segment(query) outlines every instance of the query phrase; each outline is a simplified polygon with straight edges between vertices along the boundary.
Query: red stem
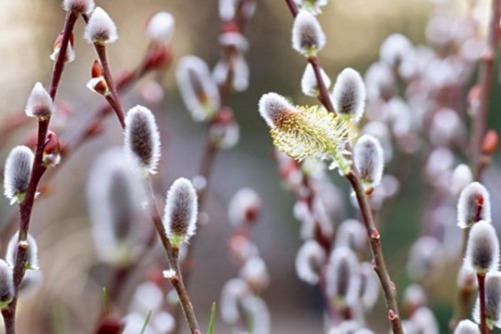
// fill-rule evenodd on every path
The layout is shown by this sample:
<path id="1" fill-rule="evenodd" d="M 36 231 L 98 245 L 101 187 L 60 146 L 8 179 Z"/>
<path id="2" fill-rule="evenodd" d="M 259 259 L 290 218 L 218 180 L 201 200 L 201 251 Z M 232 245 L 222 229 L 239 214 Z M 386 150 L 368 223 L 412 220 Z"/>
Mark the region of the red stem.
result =
<path id="1" fill-rule="evenodd" d="M 481 325 L 480 323 L 481 330 L 481 334 L 488 334 L 491 332 L 490 331 L 487 325 L 485 309 L 485 274 L 481 273 L 477 273 L 478 289 L 479 306 Z"/>
<path id="2" fill-rule="evenodd" d="M 39 182 L 47 169 L 42 162 L 44 148 L 50 121 L 50 117 L 46 119 L 39 119 L 38 124 L 38 137 L 29 185 L 24 201 L 19 205 L 20 215 L 20 223 L 18 241 L 18 247 L 13 272 L 13 278 L 15 290 L 15 296 L 7 309 L 2 311 L 7 334 L 15 334 L 15 321 L 17 305 L 17 297 L 20 284 L 24 276 L 25 270 L 25 263 L 28 250 L 26 243 L 34 201 Z M 78 16 L 72 12 L 68 12 L 66 16 L 60 50 L 53 68 L 49 90 L 49 94 L 54 101 L 59 83 L 64 69 L 66 53 L 71 34 L 75 23 Z"/>

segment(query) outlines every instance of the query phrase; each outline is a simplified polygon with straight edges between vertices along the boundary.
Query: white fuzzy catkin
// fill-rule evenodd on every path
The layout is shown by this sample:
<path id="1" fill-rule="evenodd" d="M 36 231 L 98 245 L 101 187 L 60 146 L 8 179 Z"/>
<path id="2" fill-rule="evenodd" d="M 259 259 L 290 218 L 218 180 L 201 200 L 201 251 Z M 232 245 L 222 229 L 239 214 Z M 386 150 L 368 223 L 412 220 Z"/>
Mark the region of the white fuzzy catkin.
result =
<path id="1" fill-rule="evenodd" d="M 407 270 L 410 277 L 418 281 L 436 273 L 439 266 L 438 265 L 442 260 L 443 255 L 440 243 L 436 238 L 429 236 L 423 236 L 414 242 L 414 243 L 409 252 L 409 258 L 407 264 Z"/>
<path id="2" fill-rule="evenodd" d="M 71 11 L 79 13 L 83 13 L 88 14 L 94 10 L 95 4 L 94 0 L 64 0 L 63 3 L 63 8 L 67 11 Z"/>
<path id="3" fill-rule="evenodd" d="M 253 291 L 259 292 L 264 290 L 268 285 L 270 280 L 266 264 L 260 256 L 256 255 L 247 259 L 243 265 L 239 272 L 239 276 L 247 282 L 249 286 L 253 287 Z"/>
<path id="4" fill-rule="evenodd" d="M 92 13 L 88 22 L 85 28 L 84 37 L 90 44 L 96 43 L 102 45 L 109 43 L 114 43 L 118 38 L 117 29 L 115 24 L 107 12 L 100 7 L 96 7 Z"/>
<path id="5" fill-rule="evenodd" d="M 38 248 L 37 243 L 34 237 L 28 233 L 26 243 L 27 241 L 27 250 L 26 254 L 24 267 L 31 269 L 38 269 Z M 14 267 L 16 261 L 18 248 L 19 244 L 19 232 L 16 232 L 11 238 L 8 243 L 5 256 L 5 260 L 9 266 Z"/>
<path id="6" fill-rule="evenodd" d="M 37 82 L 34 86 L 28 99 L 27 104 L 25 110 L 26 115 L 30 117 L 36 117 L 42 119 L 46 119 L 50 117 L 54 114 L 56 108 L 50 96 L 41 83 Z"/>
<path id="7" fill-rule="evenodd" d="M 29 186 L 34 156 L 33 152 L 26 146 L 20 145 L 11 150 L 7 158 L 4 169 L 4 195 L 10 200 L 10 204 L 19 203 L 23 202 L 24 198 Z"/>
<path id="8" fill-rule="evenodd" d="M 243 279 L 239 278 L 234 278 L 226 282 L 221 291 L 220 303 L 220 307 L 221 317 L 223 321 L 229 324 L 235 324 L 239 320 L 240 312 L 239 308 L 243 300 L 247 297 L 252 294 L 249 286 Z"/>
<path id="9" fill-rule="evenodd" d="M 427 305 L 427 301 L 428 299 L 425 292 L 421 286 L 422 285 L 416 284 L 412 284 L 407 287 L 404 292 L 403 301 L 404 307 L 408 305 L 409 305 L 411 309 L 418 308 Z"/>
<path id="10" fill-rule="evenodd" d="M 138 224 L 146 219 L 147 210 L 144 206 L 145 200 L 144 186 L 135 174 L 133 167 L 126 158 L 122 148 L 116 147 L 107 150 L 99 156 L 90 171 L 87 184 L 87 197 L 91 221 L 91 230 L 97 257 L 102 261 L 114 264 L 125 264 L 132 260 L 144 244 L 150 231 L 146 226 Z"/>
<path id="11" fill-rule="evenodd" d="M 422 307 L 414 312 L 410 320 L 415 325 L 418 330 L 418 333 L 427 334 L 440 334 L 439 325 L 438 327 L 438 322 L 433 312 L 427 307 Z"/>
<path id="12" fill-rule="evenodd" d="M 197 122 L 210 121 L 216 114 L 220 106 L 220 98 L 218 88 L 214 80 L 211 75 L 208 65 L 201 59 L 195 56 L 184 56 L 179 62 L 176 71 L 176 78 L 181 96 L 186 106 L 190 111 L 192 119 Z"/>
<path id="13" fill-rule="evenodd" d="M 235 90 L 240 92 L 248 89 L 249 83 L 249 74 L 250 76 L 249 68 L 247 62 L 242 54 L 236 54 L 232 59 L 231 63 L 231 67 L 226 59 L 221 59 L 216 65 L 213 70 L 213 77 L 216 82 L 221 85 L 225 82 L 228 76 L 228 72 L 230 69 L 232 70 L 233 80 L 232 85 Z"/>
<path id="14" fill-rule="evenodd" d="M 345 219 L 339 226 L 336 235 L 335 243 L 336 247 L 344 246 L 349 248 L 353 250 L 354 252 L 359 253 L 363 252 L 367 247 L 367 234 L 365 228 L 362 223 L 358 220 L 354 219 Z"/>
<path id="15" fill-rule="evenodd" d="M 14 298 L 15 292 L 13 277 L 12 270 L 5 261 L 0 259 L 0 307 L 4 307 L 8 305 L 13 298 Z"/>
<path id="16" fill-rule="evenodd" d="M 166 12 L 159 12 L 152 17 L 149 21 L 146 30 L 146 35 L 150 40 L 161 43 L 168 44 L 171 42 L 174 31 L 175 23 L 174 17 L 170 13 Z"/>
<path id="17" fill-rule="evenodd" d="M 234 18 L 237 4 L 237 0 L 219 0 L 218 3 L 219 15 L 221 20 L 225 21 L 229 21 L 233 19 Z"/>
<path id="18" fill-rule="evenodd" d="M 167 193 L 166 203 L 164 212 L 163 223 L 168 237 L 173 245 L 177 245 L 179 247 L 182 242 L 186 242 L 195 234 L 196 228 L 196 224 L 198 213 L 198 204 L 196 191 L 190 181 L 184 178 L 179 178 L 171 186 Z"/>
<path id="19" fill-rule="evenodd" d="M 210 124 L 209 129 L 208 136 L 211 143 L 213 145 L 217 148 L 222 150 L 227 149 L 231 149 L 237 145 L 240 137 L 240 129 L 239 124 L 234 120 L 229 121 L 215 122 Z"/>
<path id="20" fill-rule="evenodd" d="M 138 105 L 128 111 L 125 121 L 125 128 L 124 147 L 127 157 L 138 166 L 142 175 L 155 174 L 160 156 L 160 137 L 157 124 L 154 116 L 150 110 L 142 106 Z"/>
<path id="21" fill-rule="evenodd" d="M 454 331 L 454 334 L 481 334 L 479 327 L 477 324 L 470 320 L 463 320 L 458 323 L 458 324 Z"/>
<path id="22" fill-rule="evenodd" d="M 292 47 L 298 52 L 306 57 L 314 56 L 325 46 L 326 38 L 322 28 L 316 17 L 309 12 L 301 9 L 294 20 L 292 31 Z"/>
<path id="23" fill-rule="evenodd" d="M 486 221 L 480 221 L 475 223 L 471 229 L 467 245 L 465 261 L 467 265 L 478 273 L 486 273 L 486 272 L 498 270 L 499 264 L 499 243 L 495 229 L 492 224 Z"/>
<path id="24" fill-rule="evenodd" d="M 296 256 L 295 264 L 296 272 L 299 278 L 303 281 L 311 285 L 315 285 L 319 283 L 320 277 L 321 268 L 325 263 L 327 257 L 325 251 L 317 241 L 310 239 L 303 244 L 299 250 Z"/>
<path id="25" fill-rule="evenodd" d="M 320 93 L 318 84 L 313 67 L 310 63 L 308 63 L 303 74 L 301 81 L 301 89 L 304 95 L 313 97 L 317 97 Z M 329 77 L 322 68 L 320 70 L 321 76 L 324 83 L 327 89 L 329 89 L 331 85 L 331 81 Z"/>
<path id="26" fill-rule="evenodd" d="M 361 119 L 364 113 L 366 96 L 365 86 L 362 78 L 358 72 L 351 68 L 345 68 L 337 77 L 332 93 L 332 99 L 335 112 L 339 115 L 350 115 L 356 123 Z"/>
<path id="27" fill-rule="evenodd" d="M 270 128 L 274 128 L 283 116 L 285 112 L 292 111 L 296 109 L 286 98 L 278 94 L 274 93 L 268 93 L 263 95 L 259 101 L 259 112 L 262 117 Z"/>
<path id="28" fill-rule="evenodd" d="M 380 59 L 386 63 L 390 66 L 398 66 L 403 60 L 410 52 L 413 48 L 411 43 L 408 38 L 401 34 L 396 33 L 388 36 L 381 45 L 380 50 Z"/>
<path id="29" fill-rule="evenodd" d="M 468 263 L 463 262 L 457 276 L 457 281 L 456 279 L 457 286 L 460 290 L 465 291 L 472 291 L 477 289 L 477 287 L 478 283 L 476 275 L 476 271 L 467 264 Z"/>
<path id="30" fill-rule="evenodd" d="M 465 164 L 460 164 L 454 169 L 451 180 L 450 191 L 451 195 L 455 197 L 459 195 L 464 188 L 473 182 L 473 176 L 471 170 L 469 166 Z"/>
<path id="31" fill-rule="evenodd" d="M 488 272 L 485 278 L 485 313 L 487 325 L 491 330 L 495 327 L 501 328 L 501 272 Z M 473 312 L 473 317 L 476 323 L 480 324 L 480 311 L 479 302 L 478 297 Z"/>
<path id="32" fill-rule="evenodd" d="M 457 225 L 461 228 L 471 227 L 475 223 L 482 220 L 491 222 L 491 207 L 489 191 L 479 182 L 474 182 L 466 186 L 461 192 L 458 201 L 457 209 L 458 213 L 457 220 Z"/>
<path id="33" fill-rule="evenodd" d="M 253 189 L 249 188 L 242 188 L 235 193 L 231 199 L 229 203 L 228 210 L 228 221 L 232 224 L 234 228 L 239 228 L 248 223 L 252 223 L 260 212 L 261 210 L 261 200 L 259 196 Z"/>
<path id="34" fill-rule="evenodd" d="M 333 250 L 330 256 L 326 271 L 326 287 L 328 296 L 335 299 L 339 306 L 352 306 L 357 302 L 360 291 L 360 280 L 359 263 L 353 251 L 346 247 L 340 247 Z"/>
<path id="35" fill-rule="evenodd" d="M 384 155 L 383 150 L 379 141 L 376 137 L 367 134 L 360 137 L 355 144 L 353 151 L 353 161 L 357 169 L 364 184 L 369 187 L 375 187 L 379 185 L 382 179 L 384 166 Z"/>
<path id="36" fill-rule="evenodd" d="M 242 315 L 243 318 L 247 320 L 246 328 L 253 328 L 251 333 L 258 334 L 269 334 L 271 327 L 271 317 L 267 306 L 265 302 L 260 297 L 252 295 L 247 297 L 243 299 L 242 304 L 242 308 L 244 312 Z"/>

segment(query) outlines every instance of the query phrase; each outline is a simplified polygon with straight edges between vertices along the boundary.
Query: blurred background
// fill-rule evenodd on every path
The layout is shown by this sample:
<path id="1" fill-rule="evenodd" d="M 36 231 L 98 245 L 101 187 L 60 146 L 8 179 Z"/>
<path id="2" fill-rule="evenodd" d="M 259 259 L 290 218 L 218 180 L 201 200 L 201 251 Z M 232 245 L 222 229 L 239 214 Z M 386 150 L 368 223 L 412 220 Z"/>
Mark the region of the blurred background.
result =
<path id="1" fill-rule="evenodd" d="M 252 237 L 268 267 L 271 281 L 263 296 L 270 309 L 273 333 L 321 333 L 324 327 L 322 297 L 318 288 L 307 285 L 297 278 L 294 265 L 297 250 L 301 244 L 300 225 L 293 215 L 294 196 L 282 187 L 267 127 L 257 112 L 257 103 L 262 94 L 272 91 L 290 97 L 298 104 L 315 104 L 316 100 L 302 95 L 300 83 L 306 62 L 291 46 L 292 17 L 284 1 L 258 0 L 256 11 L 246 29 L 249 45 L 246 55 L 250 71 L 249 90 L 232 94 L 229 101 L 240 127 L 240 142 L 235 148 L 218 152 L 210 178 L 205 211 L 209 216 L 208 225 L 200 229 L 195 252 L 195 265 L 189 289 L 196 310 L 205 329 L 211 303 L 219 300 L 221 288 L 227 280 L 237 275 L 239 268 L 228 254 L 227 247 L 231 231 L 226 212 L 231 196 L 242 187 L 252 187 L 262 198 L 262 214 L 252 232 Z M 95 158 L 109 147 L 122 145 L 121 131 L 114 117 L 109 117 L 104 134 L 88 141 L 72 154 L 50 181 L 49 194 L 36 201 L 31 231 L 38 241 L 43 283 L 34 294 L 21 301 L 20 333 L 89 333 L 95 325 L 101 304 L 101 287 L 106 284 L 106 269 L 96 261 L 91 236 L 85 185 Z M 126 109 L 143 103 L 157 113 L 162 135 L 162 167 L 158 177 L 166 182 L 157 191 L 163 195 L 173 181 L 182 176 L 190 178 L 197 175 L 208 132 L 203 124 L 193 122 L 180 97 L 175 78 L 175 69 L 179 58 L 189 54 L 197 55 L 213 67 L 220 58 L 218 1 L 97 0 L 96 4 L 104 8 L 116 22 L 120 39 L 108 48 L 113 73 L 136 67 L 149 43 L 143 32 L 148 21 L 157 11 L 169 11 L 177 21 L 172 45 L 173 65 L 161 76 L 147 76 L 122 98 Z M 414 45 L 427 44 L 426 26 L 436 7 L 448 8 L 448 15 L 462 17 L 470 1 L 378 0 L 337 0 L 324 7 L 319 20 L 327 36 L 327 44 L 320 54 L 320 63 L 332 80 L 346 67 L 353 67 L 363 74 L 379 56 L 380 44 L 392 33 L 403 33 Z M 0 98 L 0 115 L 5 122 L 22 113 L 34 82 L 49 83 L 53 62 L 49 58 L 54 40 L 63 25 L 65 15 L 59 0 L 26 0 L 22 1 L 0 1 L 0 63 L 2 67 Z M 414 240 L 426 231 L 422 222 L 427 201 L 423 198 L 428 190 L 419 162 L 422 158 L 418 154 L 404 157 L 405 164 L 387 167 L 389 171 L 406 168 L 401 190 L 380 213 L 383 241 L 390 271 L 397 284 L 400 295 L 411 280 L 406 270 L 408 252 Z M 83 40 L 83 22 L 78 20 L 75 32 L 76 60 L 66 67 L 56 99 L 75 112 L 66 122 L 67 130 L 61 132 L 61 139 L 70 138 L 73 131 L 103 104 L 103 98 L 85 87 L 95 55 L 94 49 Z M 456 293 L 454 284 L 458 262 L 454 262 L 424 286 L 444 333 L 451 315 Z M 24 142 L 36 132 L 36 121 L 30 118 L 29 122 L 2 139 L 3 162 L 12 147 Z M 381 299 L 366 320 L 376 333 L 388 332 L 383 303 Z M 498 77 L 497 71 L 488 128 L 500 128 Z M 350 203 L 348 185 L 336 172 L 331 172 L 333 182 L 343 190 L 346 210 L 343 218 L 357 215 Z M 157 78 L 165 89 L 163 102 L 148 103 L 144 93 Z M 6 199 L 0 202 L 0 226 L 6 227 L 16 209 Z M 128 283 L 123 304 L 127 302 L 144 273 L 140 269 Z M 216 333 L 230 333 L 229 327 L 218 319 Z M 496 165 L 491 165 L 486 175 L 492 174 L 492 189 L 496 188 Z M 158 250 L 151 257 L 166 268 L 166 261 Z M 476 82 L 476 71 L 474 66 L 468 83 Z M 446 219 L 453 225 L 456 219 L 454 213 Z M 10 235 L 4 227 L 4 247 Z M 494 192 L 493 201 L 500 197 Z M 466 100 L 466 89 L 461 100 Z M 464 155 L 457 160 L 466 161 Z"/>

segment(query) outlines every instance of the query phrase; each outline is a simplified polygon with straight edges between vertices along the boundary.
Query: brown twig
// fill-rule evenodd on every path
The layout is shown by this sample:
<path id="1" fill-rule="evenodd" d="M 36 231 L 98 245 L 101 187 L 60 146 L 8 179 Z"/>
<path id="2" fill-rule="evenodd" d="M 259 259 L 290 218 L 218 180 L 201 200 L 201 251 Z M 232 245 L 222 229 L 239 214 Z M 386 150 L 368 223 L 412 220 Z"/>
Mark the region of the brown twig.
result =
<path id="1" fill-rule="evenodd" d="M 39 182 L 47 169 L 42 162 L 46 139 L 50 121 L 50 117 L 38 120 L 38 130 L 37 143 L 29 185 L 24 201 L 19 205 L 20 215 L 20 223 L 18 241 L 18 245 L 13 272 L 13 276 L 15 292 L 15 296 L 12 301 L 6 309 L 1 311 L 4 317 L 5 330 L 7 334 L 16 334 L 15 321 L 19 288 L 25 273 L 25 265 L 28 248 L 27 239 L 34 202 Z M 72 12 L 67 12 L 65 20 L 62 40 L 59 53 L 53 68 L 49 89 L 49 94 L 53 101 L 56 95 L 61 76 L 64 69 L 66 53 L 72 31 L 78 16 Z"/>
<path id="2" fill-rule="evenodd" d="M 485 273 L 477 273 L 478 289 L 479 306 L 479 310 L 480 324 L 481 334 L 489 334 L 490 331 L 487 325 L 486 313 L 485 304 Z"/>
<path id="3" fill-rule="evenodd" d="M 107 58 L 106 49 L 106 45 L 95 43 L 94 45 L 100 61 L 101 65 L 103 69 L 103 74 L 111 93 L 111 99 L 108 97 L 106 98 L 112 107 L 116 114 L 122 128 L 126 127 L 125 126 L 125 113 L 120 102 L 120 98 L 113 80 Z"/>
<path id="4" fill-rule="evenodd" d="M 370 246 L 374 260 L 374 269 L 379 279 L 384 294 L 388 316 L 394 334 L 404 334 L 400 319 L 398 309 L 395 290 L 395 286 L 391 279 L 386 266 L 379 232 L 375 226 L 371 209 L 361 181 L 359 177 L 353 169 L 347 174 L 345 176 L 350 183 L 355 193 L 360 209 L 365 227 L 367 231 L 370 242 Z"/>
<path id="5" fill-rule="evenodd" d="M 180 299 L 182 309 L 192 334 L 200 333 L 200 331 L 194 310 L 187 291 L 183 282 L 182 277 L 177 258 L 174 254 L 172 246 L 167 236 L 161 217 L 160 212 L 156 205 L 155 196 L 149 178 L 148 181 L 150 193 L 150 198 L 154 211 L 153 222 L 158 235 L 160 239 L 169 263 L 170 268 L 176 272 L 174 276 L 178 278 L 174 282 L 170 280 L 174 287 Z M 113 82 L 107 61 L 105 47 L 104 45 L 95 44 L 97 50 L 100 58 L 104 73 L 105 78 L 110 89 L 116 105 L 115 110 L 116 114 L 122 128 L 125 129 L 125 116 Z"/>
<path id="6" fill-rule="evenodd" d="M 355 170 L 352 170 L 345 176 L 350 183 L 355 193 L 361 212 L 364 224 L 366 228 L 370 242 L 370 245 L 375 264 L 374 269 L 380 281 L 385 298 L 386 306 L 393 333 L 396 334 L 403 334 L 403 329 L 399 315 L 398 306 L 395 293 L 395 285 L 391 280 L 386 266 L 379 232 L 375 226 L 373 215 L 369 204 L 368 199 L 361 181 Z M 324 82 L 322 78 L 320 68 L 317 57 L 311 57 L 307 59 L 313 67 L 320 92 L 319 99 L 324 106 L 329 111 L 333 111 L 332 103 Z M 285 0 L 294 18 L 298 12 L 295 3 L 291 0 Z"/>

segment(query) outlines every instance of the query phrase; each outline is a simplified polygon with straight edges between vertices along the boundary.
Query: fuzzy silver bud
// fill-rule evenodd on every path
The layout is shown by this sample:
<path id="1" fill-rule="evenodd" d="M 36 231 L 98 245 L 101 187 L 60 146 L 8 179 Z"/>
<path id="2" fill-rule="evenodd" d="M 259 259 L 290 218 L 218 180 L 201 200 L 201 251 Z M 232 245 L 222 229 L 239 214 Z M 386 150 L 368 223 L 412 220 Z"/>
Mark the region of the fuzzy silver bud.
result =
<path id="1" fill-rule="evenodd" d="M 365 86 L 362 78 L 358 72 L 351 68 L 346 68 L 337 77 L 332 93 L 332 99 L 335 112 L 339 115 L 348 115 L 357 123 L 363 116 L 365 107 L 366 93 Z"/>
<path id="2" fill-rule="evenodd" d="M 38 248 L 37 243 L 34 237 L 30 234 L 27 235 L 26 241 L 19 241 L 19 232 L 16 232 L 11 238 L 8 243 L 5 256 L 5 260 L 9 266 L 14 267 L 16 262 L 17 255 L 18 249 L 21 243 L 23 248 L 24 246 L 27 250 L 25 258 L 25 261 L 23 265 L 25 269 L 39 269 L 38 260 Z"/>
<path id="3" fill-rule="evenodd" d="M 333 250 L 330 256 L 326 271 L 327 295 L 340 307 L 351 307 L 357 302 L 360 291 L 360 280 L 359 263 L 353 251 L 346 247 L 340 247 Z"/>
<path id="4" fill-rule="evenodd" d="M 140 226 L 139 222 L 143 221 L 146 217 L 145 196 L 144 186 L 139 178 L 135 175 L 133 167 L 126 158 L 123 150 L 117 147 L 108 150 L 99 156 L 90 171 L 87 186 L 87 193 L 91 222 L 91 230 L 97 257 L 102 261 L 118 265 L 126 265 L 133 261 L 140 250 L 146 242 L 147 236 L 150 231 L 144 226 Z"/>
<path id="5" fill-rule="evenodd" d="M 491 220 L 491 207 L 489 191 L 479 182 L 474 182 L 466 186 L 461 192 L 458 201 L 457 209 L 458 213 L 457 220 L 458 220 L 457 225 L 461 228 L 465 228 L 470 227 L 478 221 L 482 220 L 490 222 Z"/>
<path id="6" fill-rule="evenodd" d="M 313 69 L 312 65 L 308 63 L 303 74 L 301 81 L 301 89 L 304 95 L 313 97 L 317 97 L 320 93 L 317 80 Z M 328 90 L 331 85 L 331 81 L 329 77 L 322 68 L 320 70 L 321 76 L 325 85 Z"/>
<path id="7" fill-rule="evenodd" d="M 481 334 L 479 327 L 477 324 L 470 320 L 463 320 L 458 323 L 458 324 L 454 331 L 454 334 Z"/>
<path id="8" fill-rule="evenodd" d="M 29 186 L 34 156 L 33 152 L 27 146 L 18 146 L 12 149 L 7 158 L 4 170 L 4 195 L 10 200 L 10 204 L 19 203 L 23 202 Z"/>
<path id="9" fill-rule="evenodd" d="M 471 228 L 466 251 L 465 264 L 480 274 L 484 274 L 490 271 L 498 270 L 499 264 L 499 242 L 494 227 L 488 221 L 479 221 Z"/>
<path id="10" fill-rule="evenodd" d="M 319 283 L 320 278 L 320 274 L 323 266 L 326 262 L 327 258 L 325 251 L 317 241 L 310 239 L 303 244 L 299 250 L 296 256 L 295 264 L 296 272 L 299 278 L 303 281 L 311 285 L 315 285 Z"/>
<path id="11" fill-rule="evenodd" d="M 428 334 L 440 334 L 438 322 L 432 310 L 427 307 L 422 307 L 415 311 L 410 320 L 416 327 L 417 333 Z"/>
<path id="12" fill-rule="evenodd" d="M 278 94 L 274 93 L 268 93 L 263 95 L 259 101 L 259 112 L 262 117 L 270 128 L 274 128 L 278 122 L 280 123 L 285 113 L 296 109 L 286 98 Z"/>
<path id="13" fill-rule="evenodd" d="M 250 223 L 254 222 L 257 217 L 260 213 L 261 209 L 261 200 L 259 196 L 253 189 L 247 188 L 239 189 L 231 199 L 228 208 L 228 217 L 229 221 L 233 226 L 234 228 L 238 228 Z"/>
<path id="14" fill-rule="evenodd" d="M 258 292 L 263 291 L 268 285 L 270 280 L 266 264 L 260 256 L 256 255 L 247 259 L 243 265 L 239 272 L 239 276 L 246 281 L 253 291 Z"/>
<path id="15" fill-rule="evenodd" d="M 88 22 L 85 29 L 84 36 L 88 43 L 92 44 L 97 43 L 95 44 L 103 45 L 109 43 L 114 43 L 118 38 L 117 29 L 115 24 L 107 12 L 100 7 L 96 7 L 92 13 Z"/>
<path id="16" fill-rule="evenodd" d="M 345 219 L 339 226 L 336 235 L 335 243 L 336 247 L 340 247 L 344 246 L 349 248 L 353 250 L 354 252 L 359 253 L 363 252 L 367 247 L 367 234 L 365 228 L 359 220 L 353 219 Z"/>
<path id="17" fill-rule="evenodd" d="M 409 252 L 409 258 L 407 264 L 407 271 L 410 277 L 416 280 L 420 280 L 436 274 L 440 266 L 438 265 L 443 259 L 443 251 L 441 248 L 440 242 L 435 238 L 431 236 L 423 236 L 414 242 Z"/>
<path id="18" fill-rule="evenodd" d="M 128 111 L 125 121 L 125 131 L 124 146 L 127 157 L 132 160 L 132 162 L 136 164 L 143 175 L 155 174 L 160 156 L 160 137 L 155 118 L 149 109 L 138 105 Z"/>
<path id="19" fill-rule="evenodd" d="M 52 99 L 41 83 L 37 82 L 34 86 L 28 99 L 27 104 L 25 110 L 26 115 L 30 117 L 36 117 L 40 119 L 46 119 L 50 117 L 54 114 L 56 108 L 54 103 Z"/>
<path id="20" fill-rule="evenodd" d="M 160 43 L 168 44 L 171 42 L 174 31 L 175 22 L 174 18 L 170 13 L 166 12 L 159 12 L 152 17 L 149 21 L 146 30 L 146 36 L 151 40 Z"/>
<path id="21" fill-rule="evenodd" d="M 0 259 L 0 309 L 3 309 L 9 305 L 15 295 L 15 291 L 13 277 L 12 270 L 5 261 Z"/>
<path id="22" fill-rule="evenodd" d="M 176 78 L 181 96 L 186 106 L 190 111 L 192 119 L 197 122 L 208 121 L 212 120 L 217 113 L 220 106 L 220 98 L 218 88 L 215 81 L 212 77 L 207 64 L 201 58 L 194 56 L 185 56 L 179 61 L 176 72 Z"/>
<path id="23" fill-rule="evenodd" d="M 163 222 L 167 235 L 173 246 L 179 247 L 181 243 L 186 242 L 195 234 L 198 211 L 197 195 L 195 189 L 189 180 L 183 178 L 179 178 L 171 186 L 167 193 L 166 203 L 164 213 Z"/>
<path id="24" fill-rule="evenodd" d="M 450 191 L 451 195 L 455 197 L 459 195 L 463 189 L 473 182 L 473 176 L 471 170 L 468 165 L 464 164 L 459 164 L 454 170 L 452 175 L 451 182 Z"/>
<path id="25" fill-rule="evenodd" d="M 326 38 L 323 30 L 320 24 L 313 14 L 301 9 L 294 20 L 292 31 L 292 47 L 298 52 L 306 57 L 314 56 L 325 46 Z"/>
<path id="26" fill-rule="evenodd" d="M 220 307 L 221 317 L 223 321 L 229 324 L 236 324 L 239 320 L 241 313 L 243 300 L 252 295 L 252 291 L 248 285 L 243 279 L 239 278 L 233 278 L 226 282 L 221 291 L 220 303 Z"/>
<path id="27" fill-rule="evenodd" d="M 92 12 L 95 6 L 95 4 L 94 0 L 64 0 L 63 3 L 63 8 L 67 11 L 72 11 L 77 13 L 81 13 L 88 14 Z"/>
<path id="28" fill-rule="evenodd" d="M 375 187 L 379 185 L 382 179 L 384 166 L 384 155 L 383 150 L 379 141 L 377 138 L 370 135 L 362 135 L 355 144 L 353 151 L 353 160 L 363 182 L 365 187 Z"/>

